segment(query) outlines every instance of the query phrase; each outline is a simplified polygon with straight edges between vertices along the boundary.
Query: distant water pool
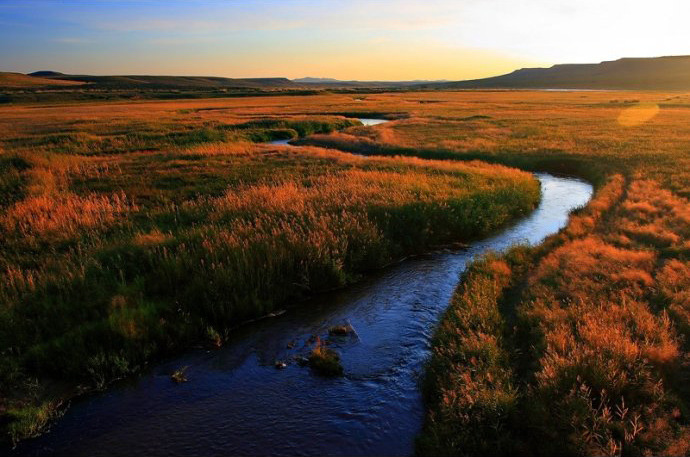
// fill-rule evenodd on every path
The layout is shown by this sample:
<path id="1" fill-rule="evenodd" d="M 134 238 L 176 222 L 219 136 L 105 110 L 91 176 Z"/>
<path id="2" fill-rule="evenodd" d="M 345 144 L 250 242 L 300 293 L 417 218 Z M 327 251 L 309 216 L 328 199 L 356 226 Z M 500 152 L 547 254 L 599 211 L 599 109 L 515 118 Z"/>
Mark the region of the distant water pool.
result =
<path id="1" fill-rule="evenodd" d="M 372 126 L 388 122 L 391 120 L 386 119 L 366 118 L 358 118 L 358 119 L 363 125 L 368 126 Z"/>

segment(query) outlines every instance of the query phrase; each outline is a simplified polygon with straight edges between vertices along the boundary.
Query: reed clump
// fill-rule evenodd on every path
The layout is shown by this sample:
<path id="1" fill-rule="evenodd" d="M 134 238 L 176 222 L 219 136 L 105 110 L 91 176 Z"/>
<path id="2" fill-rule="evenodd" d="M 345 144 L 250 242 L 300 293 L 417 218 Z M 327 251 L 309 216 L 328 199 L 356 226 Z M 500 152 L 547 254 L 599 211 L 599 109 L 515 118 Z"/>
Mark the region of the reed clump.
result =
<path id="1" fill-rule="evenodd" d="M 344 370 L 341 364 L 339 355 L 335 350 L 328 348 L 322 340 L 317 338 L 316 345 L 309 355 L 308 360 L 310 368 L 320 375 L 328 377 L 334 377 L 343 375 Z"/>

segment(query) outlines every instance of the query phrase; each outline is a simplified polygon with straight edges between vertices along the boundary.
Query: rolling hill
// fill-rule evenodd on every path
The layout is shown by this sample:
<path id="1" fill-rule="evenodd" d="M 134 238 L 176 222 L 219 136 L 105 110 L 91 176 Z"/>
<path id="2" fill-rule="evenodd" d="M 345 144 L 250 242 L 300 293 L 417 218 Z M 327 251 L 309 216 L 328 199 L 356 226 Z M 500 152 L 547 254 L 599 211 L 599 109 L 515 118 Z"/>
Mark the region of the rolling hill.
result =
<path id="1" fill-rule="evenodd" d="M 299 86 L 286 78 L 244 78 L 240 79 L 220 77 L 200 76 L 165 76 L 131 75 L 98 76 L 88 75 L 69 75 L 51 71 L 38 71 L 27 76 L 32 77 L 38 76 L 53 81 L 75 81 L 96 88 L 119 88 L 123 89 L 136 88 L 161 89 L 194 89 L 217 88 L 255 88 L 260 89 L 283 88 L 295 88 Z"/>
<path id="2" fill-rule="evenodd" d="M 11 72 L 0 72 L 0 87 L 13 88 L 26 88 L 50 86 L 72 86 L 85 84 L 82 82 L 65 79 L 51 79 L 43 77 Z"/>

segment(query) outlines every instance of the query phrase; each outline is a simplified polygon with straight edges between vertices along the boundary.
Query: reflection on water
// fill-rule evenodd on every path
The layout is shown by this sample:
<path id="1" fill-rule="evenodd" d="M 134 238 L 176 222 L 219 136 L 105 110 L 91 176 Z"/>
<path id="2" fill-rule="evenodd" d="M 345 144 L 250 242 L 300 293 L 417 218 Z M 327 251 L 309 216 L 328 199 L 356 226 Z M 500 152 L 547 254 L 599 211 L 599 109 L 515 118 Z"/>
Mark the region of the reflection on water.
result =
<path id="1" fill-rule="evenodd" d="M 104 393 L 76 401 L 50 433 L 30 442 L 22 443 L 16 451 L 21 454 L 130 455 L 411 455 L 414 438 L 422 424 L 423 407 L 417 383 L 436 323 L 448 303 L 462 271 L 472 258 L 490 249 L 502 250 L 517 242 L 537 243 L 566 224 L 568 212 L 588 202 L 592 192 L 591 186 L 579 180 L 540 174 L 543 196 L 540 206 L 528 217 L 500 233 L 458 251 L 444 250 L 400 263 L 359 284 L 303 302 L 281 316 L 248 325 L 237 331 L 223 349 L 216 351 L 196 350 L 154 367 L 137 379 L 117 386 Z M 341 355 L 346 377 L 333 379 L 322 378 L 293 362 L 293 356 L 306 353 L 311 335 L 326 336 L 328 327 L 348 322 L 354 327 L 357 336 L 333 342 Z M 168 377 L 174 369 L 188 364 L 188 383 L 174 384 Z M 280 371 L 273 366 L 276 360 L 288 361 L 288 366 Z"/>
<path id="2" fill-rule="evenodd" d="M 389 121 L 388 119 L 384 119 L 366 118 L 360 118 L 357 120 L 361 121 L 364 126 L 371 126 L 381 124 Z"/>
<path id="3" fill-rule="evenodd" d="M 291 141 L 291 139 L 280 139 L 278 140 L 274 140 L 267 142 L 267 144 L 282 145 L 289 145 L 289 141 Z"/>

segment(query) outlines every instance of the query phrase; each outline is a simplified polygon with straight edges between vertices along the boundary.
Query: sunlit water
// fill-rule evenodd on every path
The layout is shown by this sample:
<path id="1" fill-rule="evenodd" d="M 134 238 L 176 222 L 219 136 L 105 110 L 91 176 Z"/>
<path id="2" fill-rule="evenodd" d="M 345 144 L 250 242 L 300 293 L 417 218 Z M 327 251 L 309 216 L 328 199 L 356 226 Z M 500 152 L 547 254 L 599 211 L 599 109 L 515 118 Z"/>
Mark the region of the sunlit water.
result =
<path id="1" fill-rule="evenodd" d="M 372 126 L 391 121 L 389 119 L 385 119 L 367 118 L 358 118 L 359 121 L 365 126 Z"/>
<path id="2" fill-rule="evenodd" d="M 423 419 L 423 407 L 417 380 L 428 355 L 430 338 L 469 260 L 489 250 L 502 250 L 518 242 L 538 243 L 565 225 L 570 211 L 587 203 L 593 188 L 581 180 L 538 174 L 542 187 L 542 202 L 532 214 L 498 234 L 472 244 L 467 250 L 437 252 L 397 264 L 358 284 L 296 305 L 280 316 L 244 326 L 220 351 L 194 350 L 152 368 L 134 380 L 114 386 L 105 393 L 76 400 L 50 433 L 19 445 L 17 453 L 97 456 L 124 455 L 410 455 Z M 328 327 L 348 322 L 356 329 L 356 336 L 333 341 L 333 346 L 340 352 L 346 376 L 326 380 L 294 362 L 293 356 L 307 354 L 311 335 L 327 336 Z M 170 380 L 170 372 L 188 364 L 188 383 L 176 384 Z M 289 362 L 285 369 L 274 368 L 276 359 Z"/>

